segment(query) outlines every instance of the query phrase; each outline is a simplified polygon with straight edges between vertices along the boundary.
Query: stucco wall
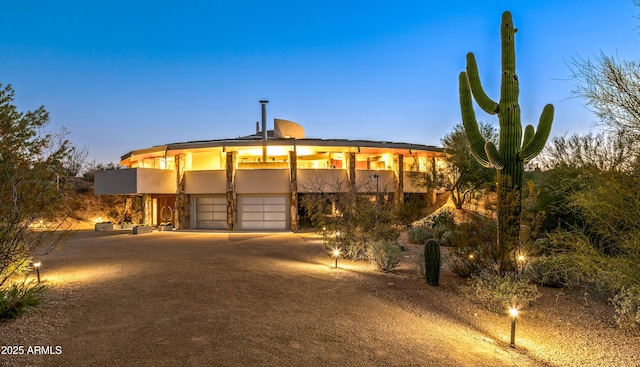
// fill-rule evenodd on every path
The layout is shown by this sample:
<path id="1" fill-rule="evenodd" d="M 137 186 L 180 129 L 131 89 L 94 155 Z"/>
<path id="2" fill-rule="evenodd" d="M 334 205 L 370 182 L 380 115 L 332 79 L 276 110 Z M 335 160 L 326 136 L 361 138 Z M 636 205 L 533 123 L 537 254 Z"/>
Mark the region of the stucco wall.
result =
<path id="1" fill-rule="evenodd" d="M 222 194 L 226 193 L 226 170 L 208 170 L 206 171 L 189 171 L 185 172 L 185 194 Z"/>
<path id="2" fill-rule="evenodd" d="M 343 192 L 348 190 L 348 184 L 347 171 L 343 169 L 297 169 L 298 193 L 323 192 Z"/>
<path id="3" fill-rule="evenodd" d="M 427 193 L 427 189 L 423 187 L 419 187 L 414 181 L 414 175 L 416 175 L 427 174 L 423 172 L 404 172 L 404 192 L 407 193 Z"/>
<path id="4" fill-rule="evenodd" d="M 147 194 L 176 194 L 176 184 L 175 171 L 146 168 L 134 168 L 132 169 L 127 169 L 103 171 L 96 171 L 94 182 L 94 194 L 99 195 L 132 194 L 146 193 Z"/>
<path id="5" fill-rule="evenodd" d="M 286 193 L 290 192 L 289 175 L 289 170 L 285 169 L 257 169 L 255 170 L 236 170 L 235 175 L 235 192 L 238 194 L 269 194 Z"/>
<path id="6" fill-rule="evenodd" d="M 356 187 L 359 193 L 376 193 L 376 179 L 370 177 L 373 175 L 378 175 L 378 192 L 395 192 L 396 185 L 394 171 L 370 170 L 356 170 Z"/>

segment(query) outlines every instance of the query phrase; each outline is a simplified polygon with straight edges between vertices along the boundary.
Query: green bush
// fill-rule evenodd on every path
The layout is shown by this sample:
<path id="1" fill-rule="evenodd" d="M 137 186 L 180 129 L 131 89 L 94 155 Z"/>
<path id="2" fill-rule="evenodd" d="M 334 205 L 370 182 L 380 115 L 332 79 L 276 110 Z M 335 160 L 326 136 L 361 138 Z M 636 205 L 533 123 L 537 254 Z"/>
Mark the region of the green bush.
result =
<path id="1" fill-rule="evenodd" d="M 620 328 L 640 337 L 640 288 L 624 288 L 609 300 L 614 307 L 616 314 L 615 319 L 617 324 Z"/>
<path id="2" fill-rule="evenodd" d="M 450 244 L 449 255 L 449 266 L 452 271 L 460 276 L 467 278 L 473 275 L 477 275 L 482 271 L 498 273 L 500 256 L 497 241 L 497 224 L 495 220 L 478 215 L 473 215 L 469 221 L 460 223 L 447 240 Z"/>
<path id="3" fill-rule="evenodd" d="M 414 227 L 408 229 L 408 238 L 410 243 L 419 244 L 424 244 L 429 239 L 434 238 L 447 243 L 448 245 L 451 233 L 456 227 L 456 226 L 453 214 L 448 208 L 444 208 L 415 223 L 414 222 Z M 447 238 L 442 238 L 447 235 Z"/>
<path id="4" fill-rule="evenodd" d="M 463 278 L 469 278 L 473 276 L 481 273 L 482 269 L 480 264 L 472 254 L 466 256 L 462 256 L 449 252 L 449 255 L 447 257 L 447 263 L 451 271 L 459 276 Z M 469 249 L 467 250 L 459 248 L 458 249 L 461 253 L 470 252 L 472 251 Z"/>
<path id="5" fill-rule="evenodd" d="M 454 229 L 456 224 L 453 213 L 449 208 L 445 208 L 433 213 L 430 217 L 433 223 L 432 228 L 436 228 L 440 227 L 446 229 Z"/>
<path id="6" fill-rule="evenodd" d="M 367 254 L 370 261 L 371 261 L 376 265 L 377 269 L 383 272 L 390 272 L 397 266 L 401 259 L 402 255 L 402 249 L 394 241 L 375 241 L 377 242 L 370 243 L 367 249 Z"/>
<path id="7" fill-rule="evenodd" d="M 525 277 L 538 284 L 550 287 L 561 287 L 570 286 L 572 281 L 575 277 L 576 271 L 573 261 L 568 255 L 562 254 L 557 255 L 543 256 L 532 259 L 525 269 Z"/>
<path id="8" fill-rule="evenodd" d="M 30 307 L 38 305 L 41 301 L 40 294 L 46 289 L 46 285 L 29 283 L 16 283 L 5 289 L 0 289 L 0 320 L 4 320 L 14 318 L 24 313 Z"/>
<path id="9" fill-rule="evenodd" d="M 498 313 L 503 313 L 511 307 L 525 308 L 531 303 L 541 296 L 535 285 L 529 284 L 526 280 L 488 273 L 482 273 L 481 275 L 472 277 L 467 286 L 463 287 L 462 292 L 468 299 L 481 305 L 491 311 Z"/>
<path id="10" fill-rule="evenodd" d="M 415 227 L 412 227 L 407 230 L 408 239 L 409 243 L 416 244 L 423 244 L 429 239 L 435 237 L 434 231 L 430 228 L 423 226 L 419 226 Z"/>

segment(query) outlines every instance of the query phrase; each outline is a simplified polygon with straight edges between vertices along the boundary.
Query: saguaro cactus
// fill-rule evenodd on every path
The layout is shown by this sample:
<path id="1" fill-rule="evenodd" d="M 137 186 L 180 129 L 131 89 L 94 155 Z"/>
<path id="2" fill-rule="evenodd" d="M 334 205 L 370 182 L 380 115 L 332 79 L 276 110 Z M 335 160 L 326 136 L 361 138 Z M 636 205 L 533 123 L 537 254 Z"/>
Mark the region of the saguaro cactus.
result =
<path id="1" fill-rule="evenodd" d="M 424 248 L 425 266 L 426 283 L 434 286 L 439 286 L 440 271 L 441 265 L 440 244 L 438 240 L 434 239 L 430 239 L 425 242 Z"/>
<path id="2" fill-rule="evenodd" d="M 547 141 L 552 125 L 554 110 L 553 105 L 547 103 L 542 112 L 536 131 L 532 125 L 526 126 L 523 136 L 518 99 L 519 93 L 519 82 L 517 77 L 514 38 L 517 31 L 513 24 L 511 13 L 507 11 L 502 14 L 501 33 L 502 53 L 501 57 L 502 69 L 500 97 L 499 102 L 492 101 L 484 91 L 480 82 L 477 65 L 473 53 L 468 53 L 466 71 L 459 74 L 460 103 L 463 123 L 473 156 L 484 166 L 497 169 L 498 197 L 498 247 L 500 251 L 500 272 L 511 271 L 515 261 L 510 261 L 514 251 L 518 246 L 521 208 L 521 191 L 524 169 L 524 164 L 539 154 Z M 498 149 L 492 141 L 485 141 L 479 130 L 472 103 L 472 95 L 479 107 L 487 113 L 498 116 L 500 129 Z"/>

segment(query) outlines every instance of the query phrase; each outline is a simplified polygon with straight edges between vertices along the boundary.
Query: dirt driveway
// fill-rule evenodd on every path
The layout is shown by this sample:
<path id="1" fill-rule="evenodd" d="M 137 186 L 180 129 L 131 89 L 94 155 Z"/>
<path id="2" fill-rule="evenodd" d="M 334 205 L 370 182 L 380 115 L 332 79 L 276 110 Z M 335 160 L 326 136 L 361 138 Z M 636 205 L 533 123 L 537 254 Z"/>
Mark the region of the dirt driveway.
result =
<path id="1" fill-rule="evenodd" d="M 17 366 L 376 366 L 530 366 L 547 365 L 525 351 L 507 347 L 508 336 L 491 337 L 463 320 L 441 295 L 442 289 L 417 284 L 418 296 L 440 305 L 430 310 L 416 307 L 394 296 L 400 281 L 420 282 L 407 268 L 392 276 L 377 273 L 368 263 L 339 262 L 338 269 L 333 269 L 333 260 L 322 251 L 321 240 L 314 234 L 263 234 L 176 232 L 133 235 L 126 233 L 81 231 L 65 243 L 63 250 L 42 258 L 42 278 L 54 286 L 46 295 L 45 303 L 22 318 L 0 325 L 1 346 L 43 347 L 44 354 L 0 355 L 0 365 Z M 508 320 L 502 329 L 509 332 Z"/>

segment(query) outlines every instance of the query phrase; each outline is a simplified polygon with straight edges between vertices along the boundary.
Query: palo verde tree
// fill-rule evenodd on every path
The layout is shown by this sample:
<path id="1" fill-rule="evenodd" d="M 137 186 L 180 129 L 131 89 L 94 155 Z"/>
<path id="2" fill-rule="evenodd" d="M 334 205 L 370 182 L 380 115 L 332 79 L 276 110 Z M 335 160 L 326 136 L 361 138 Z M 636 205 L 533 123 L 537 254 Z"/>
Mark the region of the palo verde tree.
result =
<path id="1" fill-rule="evenodd" d="M 0 286 L 0 298 L 11 293 L 2 291 L 14 276 L 28 270 L 34 255 L 47 253 L 55 246 L 66 232 L 63 227 L 66 219 L 73 213 L 75 202 L 72 192 L 70 180 L 65 180 L 72 147 L 63 135 L 45 134 L 43 130 L 49 121 L 49 114 L 43 107 L 24 113 L 19 111 L 12 103 L 14 99 L 14 91 L 10 85 L 3 87 L 0 83 Z"/>
<path id="2" fill-rule="evenodd" d="M 483 166 L 473 157 L 464 128 L 461 124 L 457 124 L 450 133 L 444 136 L 441 140 L 446 154 L 445 158 L 447 162 L 446 168 L 438 175 L 438 183 L 448 191 L 454 204 L 457 209 L 462 209 L 464 204 L 472 194 L 487 184 L 493 181 L 493 172 L 489 169 Z M 497 136 L 496 130 L 492 125 L 485 123 L 480 123 L 479 128 L 480 132 L 485 139 L 490 140 L 496 140 Z"/>
<path id="3" fill-rule="evenodd" d="M 477 65 L 473 53 L 468 53 L 466 58 L 467 64 L 466 71 L 459 73 L 459 89 L 462 120 L 473 155 L 483 166 L 497 169 L 498 215 L 498 247 L 501 253 L 500 274 L 512 271 L 515 265 L 515 251 L 518 247 L 521 216 L 521 189 L 523 184 L 524 164 L 539 154 L 543 149 L 551 129 L 554 110 L 551 104 L 545 105 L 536 131 L 532 125 L 527 125 L 523 132 L 520 115 L 519 96 L 519 83 L 516 71 L 515 44 L 514 40 L 516 29 L 513 24 L 511 13 L 507 11 L 502 14 L 501 31 L 502 50 L 501 61 L 502 66 L 500 99 L 497 103 L 485 93 L 481 85 Z M 498 149 L 493 141 L 487 141 L 480 132 L 473 108 L 472 96 L 480 108 L 488 114 L 497 115 L 500 127 Z"/>

